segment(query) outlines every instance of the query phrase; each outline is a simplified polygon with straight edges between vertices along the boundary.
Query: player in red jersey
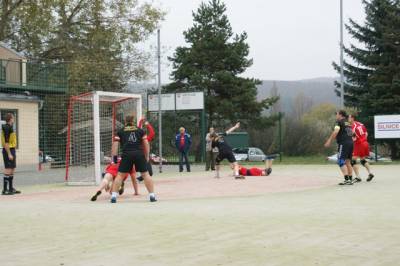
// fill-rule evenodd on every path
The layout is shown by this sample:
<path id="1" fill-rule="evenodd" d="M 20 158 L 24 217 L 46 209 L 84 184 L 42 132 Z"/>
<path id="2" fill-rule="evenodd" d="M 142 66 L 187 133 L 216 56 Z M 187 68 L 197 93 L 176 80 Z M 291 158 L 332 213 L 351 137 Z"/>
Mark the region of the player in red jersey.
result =
<path id="1" fill-rule="evenodd" d="M 268 176 L 271 174 L 272 170 L 272 158 L 269 158 L 267 155 L 265 162 L 266 169 L 258 168 L 254 168 L 256 167 L 250 168 L 246 168 L 240 165 L 239 166 L 239 171 L 240 175 L 245 176 Z"/>
<path id="2" fill-rule="evenodd" d="M 95 195 L 92 196 L 91 201 L 96 201 L 98 196 L 101 195 L 103 189 L 107 192 L 109 192 L 112 186 L 112 184 L 114 180 L 118 173 L 118 169 L 120 164 L 120 159 L 119 159 L 117 164 L 116 164 L 112 162 L 108 164 L 104 171 L 103 175 L 103 179 L 98 188 L 95 194 Z M 134 168 L 130 174 L 132 182 L 132 184 L 134 188 L 134 195 L 139 195 L 138 190 L 138 185 L 136 179 L 136 172 Z M 128 178 L 127 174 L 124 179 L 124 181 Z"/>
<path id="3" fill-rule="evenodd" d="M 368 134 L 366 127 L 361 123 L 356 121 L 356 117 L 353 113 L 353 115 L 349 115 L 349 122 L 352 126 L 354 146 L 352 160 L 352 164 L 356 177 L 353 182 L 361 182 L 362 180 L 360 177 L 357 162 L 359 159 L 361 164 L 365 167 L 368 172 L 367 182 L 370 182 L 374 177 L 371 171 L 370 166 L 366 159 L 369 155 L 370 151 L 369 149 L 369 145 L 367 140 Z"/>

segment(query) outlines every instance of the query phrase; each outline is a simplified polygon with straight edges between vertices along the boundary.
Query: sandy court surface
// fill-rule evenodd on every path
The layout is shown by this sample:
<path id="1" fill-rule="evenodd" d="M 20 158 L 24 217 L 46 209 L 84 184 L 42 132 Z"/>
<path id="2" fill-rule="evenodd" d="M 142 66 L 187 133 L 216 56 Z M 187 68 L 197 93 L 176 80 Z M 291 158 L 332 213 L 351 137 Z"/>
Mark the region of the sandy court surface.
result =
<path id="1" fill-rule="evenodd" d="M 21 187 L 24 194 L 10 197 L 0 197 L 0 233 L 2 237 L 0 244 L 1 266 L 42 265 L 208 265 L 397 265 L 400 258 L 400 165 L 374 166 L 377 179 L 370 183 L 363 182 L 353 186 L 340 187 L 336 185 L 339 180 L 337 167 L 333 165 L 319 166 L 276 166 L 271 177 L 255 177 L 235 181 L 226 171 L 221 179 L 212 179 L 213 173 L 198 172 L 177 174 L 171 172 L 156 176 L 156 187 L 160 200 L 157 204 L 147 202 L 145 190 L 141 184 L 142 196 L 133 198 L 129 183 L 127 191 L 117 204 L 109 204 L 109 195 L 104 195 L 96 202 L 88 201 L 95 187 L 67 187 L 62 184 Z"/>
<path id="2" fill-rule="evenodd" d="M 222 173 L 220 178 L 214 178 L 215 174 L 214 172 L 197 171 L 189 173 L 186 172 L 180 173 L 169 172 L 155 175 L 155 186 L 157 195 L 160 200 L 204 198 L 215 197 L 229 197 L 259 195 L 266 193 L 271 193 L 297 191 L 320 188 L 326 186 L 334 185 L 338 182 L 335 178 L 329 177 L 329 173 L 323 173 L 323 171 L 314 171 L 313 167 L 308 166 L 286 167 L 278 166 L 270 176 L 253 177 L 249 176 L 244 180 L 235 180 L 232 176 L 232 172 L 226 169 Z M 93 194 L 97 188 L 90 186 L 65 186 L 61 184 L 55 186 L 38 186 L 28 187 L 23 194 L 11 197 L 3 198 L 7 200 L 15 199 L 20 200 L 42 200 L 70 201 L 74 202 L 87 200 L 88 196 Z M 140 189 L 141 195 L 133 197 L 133 189 L 129 178 L 126 185 L 126 193 L 119 199 L 124 202 L 129 201 L 143 201 L 147 200 L 146 194 L 147 194 L 144 184 L 140 184 Z M 110 199 L 108 195 L 104 193 L 98 200 Z M 331 169 L 331 166 L 317 166 L 321 168 Z M 302 174 L 296 173 L 296 167 Z"/>

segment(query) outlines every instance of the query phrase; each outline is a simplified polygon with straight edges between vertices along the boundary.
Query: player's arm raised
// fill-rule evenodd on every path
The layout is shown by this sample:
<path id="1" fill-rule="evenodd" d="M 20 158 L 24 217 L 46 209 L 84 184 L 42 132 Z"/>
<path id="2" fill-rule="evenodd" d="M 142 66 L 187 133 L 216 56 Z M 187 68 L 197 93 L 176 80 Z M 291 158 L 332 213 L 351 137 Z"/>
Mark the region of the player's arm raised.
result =
<path id="1" fill-rule="evenodd" d="M 232 132 L 240 127 L 240 122 L 239 122 L 237 123 L 236 124 L 236 125 L 226 131 L 227 135 L 228 134 Z"/>
<path id="2" fill-rule="evenodd" d="M 329 147 L 330 146 L 333 139 L 335 139 L 340 130 L 340 126 L 339 125 L 335 125 L 334 129 L 327 141 L 326 141 L 324 145 L 325 147 Z"/>

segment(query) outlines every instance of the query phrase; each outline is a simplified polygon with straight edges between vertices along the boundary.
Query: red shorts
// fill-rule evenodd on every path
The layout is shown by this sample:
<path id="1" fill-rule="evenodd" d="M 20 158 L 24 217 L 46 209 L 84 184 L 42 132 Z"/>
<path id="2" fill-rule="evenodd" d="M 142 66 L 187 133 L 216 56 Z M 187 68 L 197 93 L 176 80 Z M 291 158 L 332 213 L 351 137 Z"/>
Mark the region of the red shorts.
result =
<path id="1" fill-rule="evenodd" d="M 368 157 L 370 152 L 369 147 L 369 145 L 367 141 L 359 143 L 354 143 L 353 156 L 356 157 L 365 158 L 363 157 Z"/>

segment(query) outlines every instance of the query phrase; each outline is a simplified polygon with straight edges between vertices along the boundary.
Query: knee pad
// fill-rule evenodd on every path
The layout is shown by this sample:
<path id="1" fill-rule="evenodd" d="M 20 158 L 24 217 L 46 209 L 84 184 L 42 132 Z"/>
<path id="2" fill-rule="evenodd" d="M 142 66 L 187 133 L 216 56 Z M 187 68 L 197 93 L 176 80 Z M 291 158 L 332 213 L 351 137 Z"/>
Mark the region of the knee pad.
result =
<path id="1" fill-rule="evenodd" d="M 364 159 L 363 160 L 362 158 L 361 163 L 364 167 L 367 162 L 365 159 Z"/>
<path id="2" fill-rule="evenodd" d="M 339 166 L 339 167 L 343 167 L 345 164 L 345 160 L 343 159 L 338 159 L 338 162 L 337 162 Z"/>
<path id="3" fill-rule="evenodd" d="M 357 164 L 357 160 L 352 159 L 351 162 L 352 167 L 353 166 Z"/>

